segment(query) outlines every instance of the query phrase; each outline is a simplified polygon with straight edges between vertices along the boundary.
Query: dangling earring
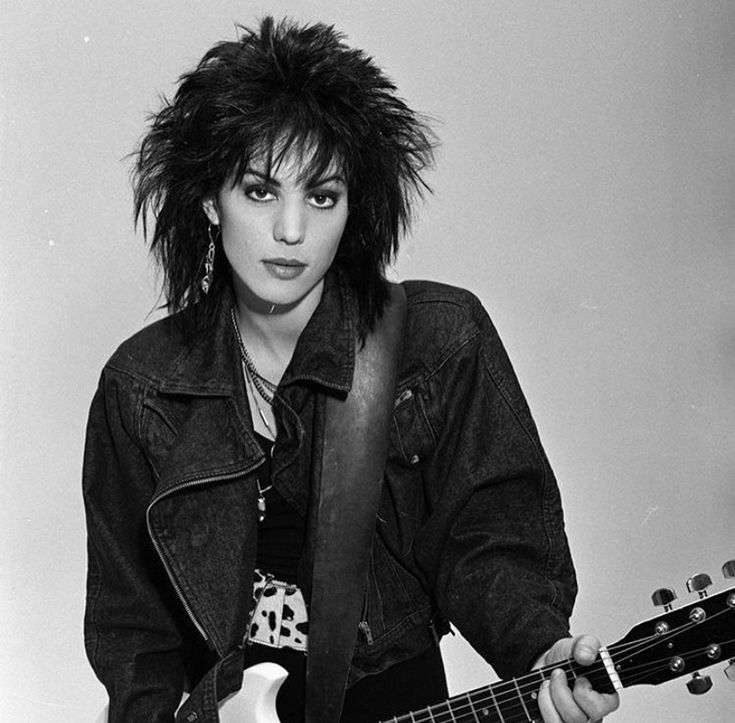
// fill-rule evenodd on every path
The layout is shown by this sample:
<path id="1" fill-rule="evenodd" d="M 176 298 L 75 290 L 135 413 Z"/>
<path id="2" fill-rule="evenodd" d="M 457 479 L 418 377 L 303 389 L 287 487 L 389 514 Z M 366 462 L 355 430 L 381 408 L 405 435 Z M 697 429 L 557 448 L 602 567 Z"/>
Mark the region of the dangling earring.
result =
<path id="1" fill-rule="evenodd" d="M 210 222 L 208 228 L 209 245 L 205 257 L 204 265 L 205 273 L 200 282 L 201 291 L 206 295 L 209 291 L 213 281 L 213 277 L 215 250 L 215 242 L 212 229 L 217 227 Z"/>

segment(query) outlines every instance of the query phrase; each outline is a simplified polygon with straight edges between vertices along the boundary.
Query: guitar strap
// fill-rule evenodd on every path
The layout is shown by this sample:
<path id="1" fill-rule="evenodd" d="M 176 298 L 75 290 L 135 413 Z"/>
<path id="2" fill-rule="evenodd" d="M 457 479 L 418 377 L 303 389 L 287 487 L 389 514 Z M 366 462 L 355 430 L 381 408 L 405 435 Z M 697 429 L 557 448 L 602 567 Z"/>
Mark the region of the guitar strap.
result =
<path id="1" fill-rule="evenodd" d="M 390 423 L 397 380 L 406 305 L 405 292 L 399 284 L 391 284 L 389 301 L 381 318 L 362 346 L 357 348 L 352 388 L 345 399 L 327 396 L 321 470 L 313 547 L 313 561 L 306 681 L 306 723 L 337 723 L 340 718 L 351 659 L 356 641 L 388 447 Z"/>

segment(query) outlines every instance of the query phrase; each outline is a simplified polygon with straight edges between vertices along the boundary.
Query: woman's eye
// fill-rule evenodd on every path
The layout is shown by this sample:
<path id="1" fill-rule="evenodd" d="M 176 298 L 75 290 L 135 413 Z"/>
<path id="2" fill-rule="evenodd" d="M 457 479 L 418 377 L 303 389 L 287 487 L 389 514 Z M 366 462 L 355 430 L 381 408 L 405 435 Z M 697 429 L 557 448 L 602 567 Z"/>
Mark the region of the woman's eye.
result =
<path id="1" fill-rule="evenodd" d="M 247 197 L 256 201 L 270 201 L 273 196 L 269 189 L 264 186 L 249 186 L 245 192 Z"/>
<path id="2" fill-rule="evenodd" d="M 311 195 L 311 199 L 314 206 L 323 209 L 330 208 L 336 205 L 337 199 L 333 194 L 323 193 L 315 193 Z"/>

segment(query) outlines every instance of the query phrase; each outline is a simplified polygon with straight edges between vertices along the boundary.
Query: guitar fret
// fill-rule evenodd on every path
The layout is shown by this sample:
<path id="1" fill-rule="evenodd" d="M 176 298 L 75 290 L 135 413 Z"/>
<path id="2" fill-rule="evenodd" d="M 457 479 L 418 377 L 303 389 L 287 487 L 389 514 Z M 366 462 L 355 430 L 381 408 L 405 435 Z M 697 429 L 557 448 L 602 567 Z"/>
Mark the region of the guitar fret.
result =
<path id="1" fill-rule="evenodd" d="M 512 680 L 494 685 L 493 690 L 495 695 L 494 700 L 498 709 L 502 708 L 503 713 L 500 717 L 500 721 L 507 721 L 511 723 L 518 721 L 524 721 L 528 722 L 531 718 L 516 680 Z"/>
<path id="2" fill-rule="evenodd" d="M 505 723 L 503 716 L 493 690 L 493 685 L 488 688 L 494 706 L 497 711 L 499 719 L 501 723 Z"/>
<path id="3" fill-rule="evenodd" d="M 452 707 L 450 703 L 448 703 L 447 706 L 448 711 L 451 717 L 452 723 L 456 723 L 456 719 L 453 712 Z"/>
<path id="4" fill-rule="evenodd" d="M 470 693 L 466 693 L 465 696 L 469 702 L 470 710 L 473 716 L 476 723 L 479 723 L 479 720 L 476 714 L 475 710 Z"/>
<path id="5" fill-rule="evenodd" d="M 517 693 L 522 705 L 528 721 L 532 720 L 531 714 L 530 716 L 528 709 L 524 700 L 523 695 L 516 679 L 513 679 L 513 682 L 517 691 Z"/>
<path id="6" fill-rule="evenodd" d="M 450 700 L 445 702 L 440 704 L 436 704 L 427 708 L 425 712 L 428 717 L 419 719 L 417 719 L 416 723 L 422 723 L 430 721 L 433 723 L 448 723 L 455 720 L 451 710 Z"/>
<path id="7" fill-rule="evenodd" d="M 443 703 L 432 706 L 427 711 L 431 717 L 431 720 L 437 723 L 455 723 L 456 719 L 452 710 L 452 701 L 448 700 Z M 449 717 L 445 717 L 447 713 Z"/>
<path id="8" fill-rule="evenodd" d="M 399 717 L 384 721 L 383 723 L 450 723 L 456 723 L 456 719 L 452 711 L 452 701 L 451 699 L 421 710 L 407 713 Z"/>
<path id="9" fill-rule="evenodd" d="M 541 685 L 546 679 L 543 670 L 537 670 L 525 677 L 529 679 L 535 676 L 537 680 L 535 685 L 532 686 L 532 691 L 529 696 L 530 698 L 529 704 L 534 708 L 534 712 L 529 714 L 529 719 L 530 723 L 541 723 L 542 719 L 540 711 L 538 707 L 538 692 Z"/>

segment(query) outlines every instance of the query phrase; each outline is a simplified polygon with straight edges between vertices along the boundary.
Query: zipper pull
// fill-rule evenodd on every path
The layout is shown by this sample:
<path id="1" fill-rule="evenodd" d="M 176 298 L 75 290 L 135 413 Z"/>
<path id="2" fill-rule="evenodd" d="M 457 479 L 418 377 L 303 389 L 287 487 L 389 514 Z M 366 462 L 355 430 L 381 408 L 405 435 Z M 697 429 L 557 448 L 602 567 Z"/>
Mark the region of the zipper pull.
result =
<path id="1" fill-rule="evenodd" d="M 367 621 L 361 621 L 358 625 L 359 630 L 363 635 L 365 639 L 368 644 L 373 644 L 373 638 L 371 630 L 369 625 Z"/>

